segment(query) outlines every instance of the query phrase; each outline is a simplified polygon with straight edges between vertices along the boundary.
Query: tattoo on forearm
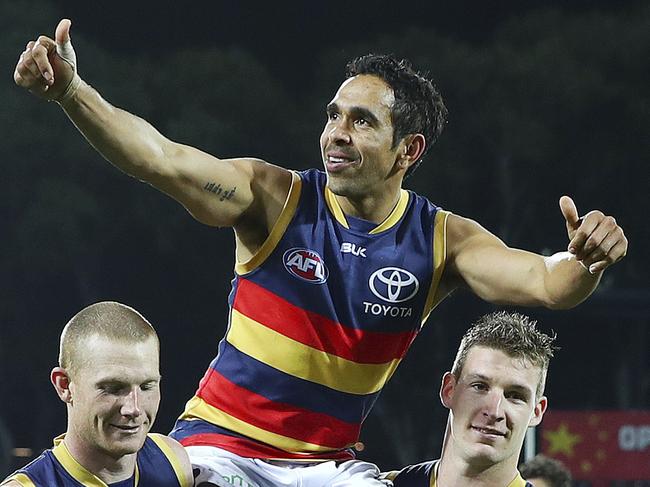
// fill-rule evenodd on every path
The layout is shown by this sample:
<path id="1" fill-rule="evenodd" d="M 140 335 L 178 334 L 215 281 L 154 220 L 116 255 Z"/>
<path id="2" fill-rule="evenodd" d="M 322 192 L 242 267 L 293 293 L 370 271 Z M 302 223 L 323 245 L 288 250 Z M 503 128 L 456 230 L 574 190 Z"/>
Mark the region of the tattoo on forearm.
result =
<path id="1" fill-rule="evenodd" d="M 233 196 L 236 190 L 236 186 L 228 190 L 224 189 L 220 184 L 212 182 L 207 182 L 203 188 L 206 191 L 208 191 L 218 196 L 219 197 L 219 201 L 230 200 Z"/>

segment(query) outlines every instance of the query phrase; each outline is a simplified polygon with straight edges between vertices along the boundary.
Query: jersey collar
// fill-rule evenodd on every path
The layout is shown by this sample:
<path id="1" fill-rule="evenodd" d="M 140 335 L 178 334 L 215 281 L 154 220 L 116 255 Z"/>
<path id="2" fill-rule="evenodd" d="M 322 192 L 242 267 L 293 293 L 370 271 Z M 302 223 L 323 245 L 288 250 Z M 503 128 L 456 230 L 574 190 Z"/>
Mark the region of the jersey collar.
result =
<path id="1" fill-rule="evenodd" d="M 409 201 L 409 192 L 401 188 L 398 202 L 388 216 L 379 224 L 370 231 L 369 234 L 377 234 L 391 228 L 398 222 L 405 212 Z M 348 229 L 350 228 L 349 224 L 342 209 L 339 204 L 334 193 L 326 186 L 325 189 L 325 198 L 328 208 L 339 224 Z"/>
<path id="2" fill-rule="evenodd" d="M 64 439 L 65 435 L 61 435 L 54 439 L 54 447 L 51 452 L 63 467 L 73 478 L 86 487 L 108 487 L 108 485 L 98 477 L 89 471 L 74 459 L 64 443 Z M 135 480 L 134 485 L 137 487 L 139 483 L 139 469 L 136 461 L 135 470 Z"/>

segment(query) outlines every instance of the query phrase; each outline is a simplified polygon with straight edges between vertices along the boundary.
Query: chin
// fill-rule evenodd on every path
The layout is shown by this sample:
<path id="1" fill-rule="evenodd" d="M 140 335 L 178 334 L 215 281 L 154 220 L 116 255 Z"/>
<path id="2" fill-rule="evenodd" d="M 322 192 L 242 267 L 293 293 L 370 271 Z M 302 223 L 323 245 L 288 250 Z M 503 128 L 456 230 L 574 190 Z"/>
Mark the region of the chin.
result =
<path id="1" fill-rule="evenodd" d="M 362 196 L 365 192 L 355 184 L 356 181 L 346 178 L 340 177 L 337 175 L 333 176 L 328 173 L 327 186 L 331 192 L 338 196 L 352 198 Z"/>
<path id="2" fill-rule="evenodd" d="M 106 450 L 110 451 L 112 457 L 117 457 L 135 453 L 141 449 L 146 441 L 147 433 L 143 431 L 143 433 L 127 438 L 109 439 Z"/>
<path id="3" fill-rule="evenodd" d="M 133 454 L 138 452 L 143 446 L 146 439 L 146 435 L 141 438 L 135 438 L 125 441 L 114 442 L 110 444 L 108 449 L 112 457 L 117 458 L 127 455 Z"/>
<path id="4" fill-rule="evenodd" d="M 468 456 L 471 460 L 471 463 L 477 466 L 488 467 L 502 461 L 507 457 L 506 452 L 498 450 L 488 445 L 474 445 L 468 452 Z"/>

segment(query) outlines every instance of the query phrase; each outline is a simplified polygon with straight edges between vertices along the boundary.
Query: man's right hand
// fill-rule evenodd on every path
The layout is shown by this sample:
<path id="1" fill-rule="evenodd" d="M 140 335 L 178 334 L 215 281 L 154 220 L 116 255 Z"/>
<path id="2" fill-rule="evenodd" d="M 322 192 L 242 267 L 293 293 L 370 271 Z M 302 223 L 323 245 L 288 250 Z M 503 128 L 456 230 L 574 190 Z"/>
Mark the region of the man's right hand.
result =
<path id="1" fill-rule="evenodd" d="M 27 44 L 26 49 L 21 55 L 14 72 L 14 79 L 17 85 L 26 89 L 38 96 L 48 100 L 59 101 L 63 98 L 68 98 L 72 93 L 69 89 L 75 80 L 76 72 L 76 57 L 70 39 L 70 32 L 71 20 L 63 19 L 59 23 L 56 29 L 55 37 L 56 41 L 46 36 L 41 36 L 35 41 L 31 41 Z"/>

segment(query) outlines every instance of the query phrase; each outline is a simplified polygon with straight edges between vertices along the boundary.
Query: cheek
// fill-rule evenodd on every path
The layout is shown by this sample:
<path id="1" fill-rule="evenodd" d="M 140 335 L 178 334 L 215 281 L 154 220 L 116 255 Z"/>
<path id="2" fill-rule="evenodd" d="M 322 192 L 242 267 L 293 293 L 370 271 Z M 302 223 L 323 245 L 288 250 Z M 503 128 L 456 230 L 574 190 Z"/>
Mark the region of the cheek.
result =
<path id="1" fill-rule="evenodd" d="M 511 424 L 510 428 L 516 431 L 521 431 L 521 430 L 525 431 L 528 427 L 529 422 L 531 417 L 532 417 L 529 411 L 518 411 L 509 415 Z"/>
<path id="2" fill-rule="evenodd" d="M 158 393 L 154 393 L 143 398 L 143 404 L 146 410 L 147 414 L 151 415 L 155 415 L 159 407 L 160 400 L 161 396 L 159 392 Z"/>

